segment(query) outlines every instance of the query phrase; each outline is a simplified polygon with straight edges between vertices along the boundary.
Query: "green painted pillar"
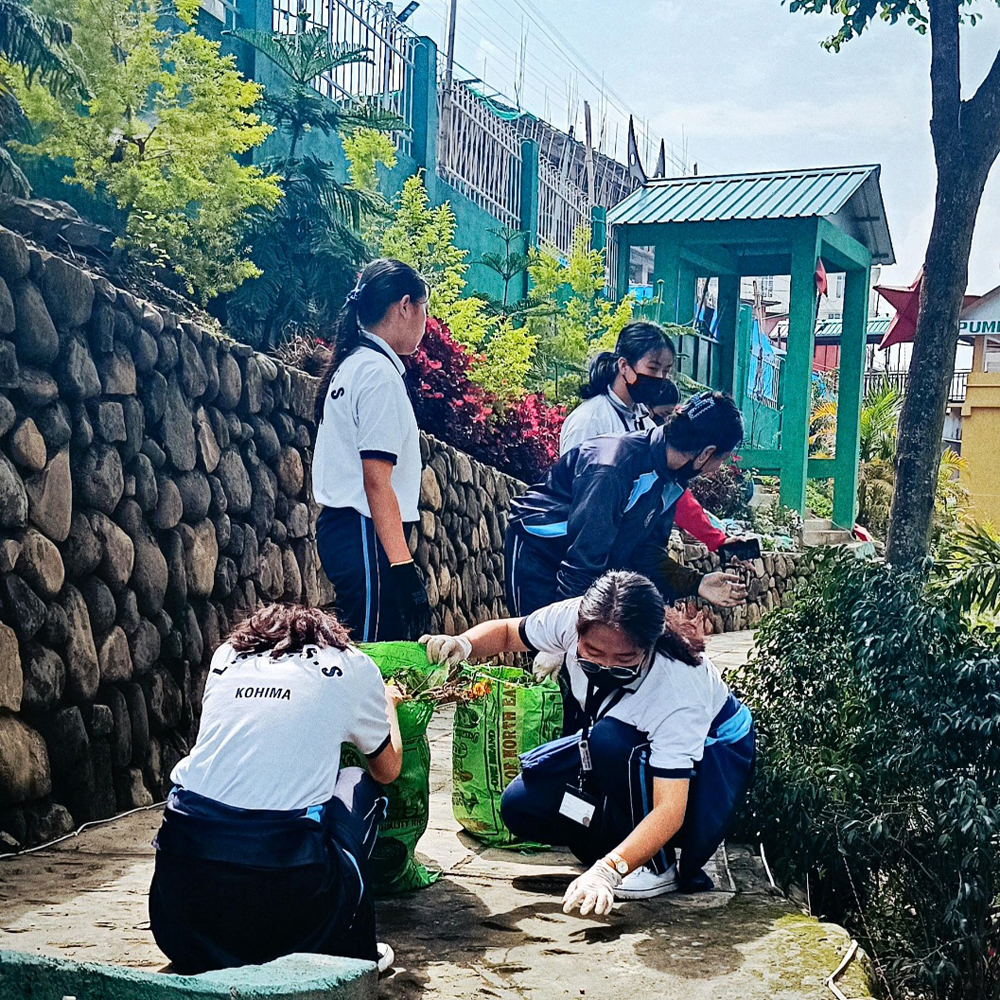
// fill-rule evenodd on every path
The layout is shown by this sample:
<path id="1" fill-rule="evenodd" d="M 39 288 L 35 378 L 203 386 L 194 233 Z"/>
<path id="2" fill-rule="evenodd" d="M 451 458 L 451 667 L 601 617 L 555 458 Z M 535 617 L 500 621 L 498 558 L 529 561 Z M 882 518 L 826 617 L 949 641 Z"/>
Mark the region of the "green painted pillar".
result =
<path id="1" fill-rule="evenodd" d="M 687 326 L 693 323 L 695 311 L 695 302 L 697 294 L 697 272 L 692 266 L 681 263 L 678 274 L 677 292 L 673 322 Z"/>
<path id="2" fill-rule="evenodd" d="M 750 355 L 752 347 L 752 313 L 749 307 L 744 307 L 738 303 L 737 310 L 737 325 L 733 373 L 734 383 L 733 392 L 735 401 L 742 412 L 746 413 L 744 408 L 748 403 L 748 393 L 747 389 Z"/>
<path id="3" fill-rule="evenodd" d="M 845 291 L 839 367 L 834 486 L 833 521 L 837 526 L 848 530 L 853 529 L 857 510 L 857 496 L 860 437 L 860 412 L 863 399 L 863 378 L 866 346 L 870 274 L 869 267 L 845 273 Z"/>
<path id="4" fill-rule="evenodd" d="M 628 294 L 630 279 L 630 272 L 631 232 L 629 227 L 624 225 L 618 225 L 611 234 L 611 238 L 617 242 L 617 250 L 615 284 L 617 296 L 616 300 L 620 302 Z"/>
<path id="5" fill-rule="evenodd" d="M 663 283 L 661 287 L 656 289 L 660 297 L 660 304 L 656 314 L 658 321 L 664 323 L 676 323 L 678 292 L 681 262 L 679 246 L 672 241 L 660 239 L 654 245 L 653 283 L 655 288 L 658 281 Z M 677 369 L 687 375 L 691 374 L 690 344 L 683 342 L 688 338 L 678 337 L 677 350 Z"/>
<path id="6" fill-rule="evenodd" d="M 791 282 L 787 354 L 781 375 L 783 387 L 783 406 L 781 416 L 781 503 L 804 514 L 808 456 L 809 425 L 811 406 L 811 378 L 813 358 L 816 309 L 815 271 L 818 245 L 815 223 L 798 234 L 794 240 L 791 258 Z"/>
<path id="7" fill-rule="evenodd" d="M 734 389 L 735 384 L 737 328 L 740 300 L 740 280 L 739 275 L 718 275 L 718 308 L 719 312 L 718 331 L 718 356 L 719 360 L 714 373 L 713 387 L 736 396 Z"/>
<path id="8" fill-rule="evenodd" d="M 437 62 L 437 46 L 431 38 L 420 37 L 415 44 L 412 77 L 413 94 L 412 113 L 412 154 L 418 168 L 424 170 L 424 182 L 431 204 L 437 204 L 436 192 L 437 182 L 436 168 L 439 121 L 436 74 Z"/>
<path id="9" fill-rule="evenodd" d="M 522 165 L 521 174 L 521 212 L 520 227 L 527 235 L 526 244 L 529 249 L 538 246 L 539 196 L 540 175 L 539 160 L 539 145 L 535 140 L 525 139 L 521 144 Z M 530 289 L 530 278 L 526 270 L 523 274 L 521 297 L 527 299 Z"/>
<path id="10" fill-rule="evenodd" d="M 666 321 L 676 323 L 682 326 L 690 326 L 693 322 L 697 283 L 697 274 L 694 268 L 682 261 L 679 265 L 677 278 L 675 299 L 672 312 L 668 311 L 665 317 Z M 698 336 L 692 334 L 681 337 L 685 342 L 682 353 L 686 355 L 684 363 L 686 373 L 696 381 L 703 381 L 702 376 L 704 347 Z"/>
<path id="11" fill-rule="evenodd" d="M 607 209 L 602 206 L 592 206 L 591 211 L 591 249 L 599 252 L 604 253 L 607 247 Z"/>

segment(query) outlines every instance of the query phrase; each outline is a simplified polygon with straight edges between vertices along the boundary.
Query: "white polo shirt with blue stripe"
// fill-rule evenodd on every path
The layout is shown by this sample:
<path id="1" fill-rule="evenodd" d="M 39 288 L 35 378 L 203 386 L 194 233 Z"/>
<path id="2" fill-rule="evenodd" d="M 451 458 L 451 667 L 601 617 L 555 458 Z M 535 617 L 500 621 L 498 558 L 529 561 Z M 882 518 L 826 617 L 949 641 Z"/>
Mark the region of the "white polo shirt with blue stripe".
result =
<path id="1" fill-rule="evenodd" d="M 650 766 L 655 776 L 673 778 L 688 777 L 697 761 L 701 761 L 713 722 L 726 704 L 730 692 L 715 666 L 703 654 L 699 666 L 692 666 L 658 652 L 650 668 L 606 714 L 610 717 L 631 725 L 648 736 L 650 747 Z M 566 654 L 565 667 L 573 695 L 582 708 L 587 700 L 588 680 L 578 662 L 577 649 L 578 638 L 577 623 L 581 598 L 573 598 L 538 610 L 526 617 L 523 626 L 523 638 L 537 652 Z M 750 726 L 747 712 L 740 719 L 740 725 Z M 727 733 L 727 743 L 735 737 Z"/>
<path id="2" fill-rule="evenodd" d="M 383 680 L 376 664 L 361 650 L 308 647 L 301 652 L 272 658 L 269 653 L 240 655 L 226 642 L 215 651 L 206 680 L 199 734 L 191 753 L 174 767 L 171 778 L 175 785 L 228 806 L 256 810 L 296 810 L 322 805 L 332 798 L 340 769 L 341 743 L 352 743 L 366 756 L 375 756 L 389 745 L 390 732 Z"/>
<path id="3" fill-rule="evenodd" d="M 391 481 L 404 523 L 419 521 L 421 462 L 418 426 L 404 383 L 405 369 L 401 360 L 383 339 L 365 331 L 368 345 L 357 348 L 342 363 L 334 375 L 324 404 L 323 419 L 317 431 L 312 470 L 313 495 L 317 503 L 329 508 L 352 508 L 368 518 L 371 513 L 364 487 L 362 458 L 382 459 L 393 463 Z"/>

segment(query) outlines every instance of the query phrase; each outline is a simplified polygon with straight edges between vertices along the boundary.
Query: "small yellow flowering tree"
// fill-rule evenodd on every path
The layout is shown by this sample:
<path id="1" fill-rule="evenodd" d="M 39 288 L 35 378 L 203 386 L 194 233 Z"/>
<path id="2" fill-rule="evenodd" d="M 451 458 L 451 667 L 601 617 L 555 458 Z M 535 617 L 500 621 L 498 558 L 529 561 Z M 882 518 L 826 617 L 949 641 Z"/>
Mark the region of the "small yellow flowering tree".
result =
<path id="1" fill-rule="evenodd" d="M 543 250 L 533 251 L 529 272 L 533 285 L 533 298 L 544 303 L 530 319 L 529 326 L 538 339 L 539 347 L 538 365 L 541 377 L 547 380 L 564 373 L 570 376 L 556 388 L 554 384 L 546 387 L 549 396 L 561 402 L 574 391 L 583 375 L 588 356 L 603 350 L 613 350 L 621 329 L 632 319 L 633 301 L 629 296 L 616 304 L 602 295 L 605 282 L 605 254 L 590 248 L 590 228 L 582 224 L 575 230 L 569 257 L 564 261 Z"/>
<path id="2" fill-rule="evenodd" d="M 448 326 L 452 336 L 474 355 L 468 377 L 502 400 L 523 395 L 536 350 L 536 336 L 527 326 L 518 326 L 491 313 L 487 299 L 473 295 L 465 295 L 468 251 L 455 246 L 456 219 L 448 203 L 432 209 L 422 178 L 415 176 L 405 182 L 393 218 L 380 234 L 379 242 L 383 255 L 400 259 L 412 265 L 426 277 L 431 287 L 429 313 Z"/>
<path id="3" fill-rule="evenodd" d="M 251 211 L 274 208 L 282 194 L 276 182 L 255 166 L 241 164 L 236 158 L 262 143 L 272 129 L 254 111 L 263 89 L 239 75 L 233 56 L 221 56 L 219 45 L 199 35 L 193 27 L 197 5 L 185 0 L 171 11 L 156 0 L 47 0 L 42 13 L 60 18 L 71 26 L 81 68 L 90 96 L 81 104 L 11 71 L 17 96 L 40 137 L 36 143 L 19 147 L 27 154 L 71 161 L 73 169 L 66 182 L 109 194 L 127 218 L 118 243 L 148 263 L 169 266 L 204 301 L 260 273 L 251 260 L 240 252 L 239 229 Z"/>
<path id="4" fill-rule="evenodd" d="M 465 345 L 475 350 L 485 343 L 495 328 L 495 320 L 488 314 L 486 300 L 476 296 L 463 296 L 468 252 L 455 245 L 456 219 L 448 203 L 432 208 L 421 176 L 412 176 L 405 181 L 392 219 L 380 234 L 381 251 L 384 256 L 396 258 L 410 264 L 424 275 L 431 287 L 429 312 L 448 325 L 454 337 Z"/>

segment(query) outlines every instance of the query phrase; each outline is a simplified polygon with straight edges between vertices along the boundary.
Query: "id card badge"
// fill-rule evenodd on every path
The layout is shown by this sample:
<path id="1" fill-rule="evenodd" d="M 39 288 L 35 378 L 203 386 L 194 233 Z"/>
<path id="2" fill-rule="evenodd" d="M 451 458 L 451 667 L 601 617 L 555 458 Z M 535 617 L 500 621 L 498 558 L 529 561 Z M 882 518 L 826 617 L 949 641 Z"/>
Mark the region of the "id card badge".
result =
<path id="1" fill-rule="evenodd" d="M 598 804 L 596 799 L 571 784 L 567 784 L 559 809 L 559 814 L 577 823 L 586 828 L 590 826 Z"/>

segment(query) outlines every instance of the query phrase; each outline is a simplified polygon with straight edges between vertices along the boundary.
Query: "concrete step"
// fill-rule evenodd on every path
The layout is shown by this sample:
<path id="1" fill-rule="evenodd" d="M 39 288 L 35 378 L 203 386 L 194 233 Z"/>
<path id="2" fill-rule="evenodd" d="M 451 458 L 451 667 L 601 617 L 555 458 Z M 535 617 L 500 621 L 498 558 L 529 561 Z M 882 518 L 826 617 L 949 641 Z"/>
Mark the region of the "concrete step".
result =
<path id="1" fill-rule="evenodd" d="M 833 525 L 831 519 L 813 517 L 807 518 L 803 521 L 803 531 L 828 531 L 832 529 Z"/>
<path id="2" fill-rule="evenodd" d="M 836 529 L 825 529 L 823 530 L 803 530 L 802 537 L 802 542 L 805 547 L 830 546 L 848 544 L 854 542 L 853 535 L 847 531 Z"/>

